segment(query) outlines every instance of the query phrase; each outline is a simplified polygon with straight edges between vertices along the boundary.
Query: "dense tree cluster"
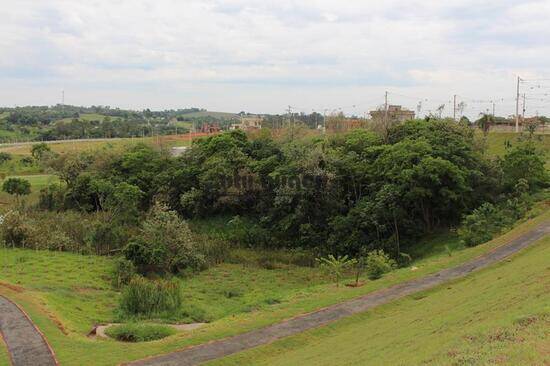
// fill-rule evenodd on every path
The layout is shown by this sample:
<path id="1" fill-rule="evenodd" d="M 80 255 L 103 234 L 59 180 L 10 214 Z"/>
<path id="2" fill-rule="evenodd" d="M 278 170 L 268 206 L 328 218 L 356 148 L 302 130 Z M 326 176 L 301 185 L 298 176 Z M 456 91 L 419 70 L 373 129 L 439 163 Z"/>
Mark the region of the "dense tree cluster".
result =
<path id="1" fill-rule="evenodd" d="M 525 141 L 509 149 L 503 160 L 489 160 L 476 142 L 473 131 L 469 127 L 448 121 L 432 120 L 410 122 L 390 128 L 384 139 L 374 132 L 359 130 L 324 138 L 279 141 L 272 139 L 266 131 L 251 139 L 241 131 L 234 131 L 198 140 L 188 152 L 176 159 L 146 146 L 133 147 L 121 154 L 113 152 L 62 156 L 50 162 L 66 183 L 62 206 L 89 211 L 119 210 L 115 219 L 130 222 L 160 199 L 185 218 L 219 215 L 247 217 L 243 238 L 249 246 L 319 248 L 329 253 L 354 255 L 365 250 L 383 249 L 395 257 L 417 237 L 438 228 L 458 224 L 464 216 L 484 203 L 493 203 L 513 194 L 519 181 L 531 191 L 545 187 L 549 182 L 543 158 L 531 142 Z"/>

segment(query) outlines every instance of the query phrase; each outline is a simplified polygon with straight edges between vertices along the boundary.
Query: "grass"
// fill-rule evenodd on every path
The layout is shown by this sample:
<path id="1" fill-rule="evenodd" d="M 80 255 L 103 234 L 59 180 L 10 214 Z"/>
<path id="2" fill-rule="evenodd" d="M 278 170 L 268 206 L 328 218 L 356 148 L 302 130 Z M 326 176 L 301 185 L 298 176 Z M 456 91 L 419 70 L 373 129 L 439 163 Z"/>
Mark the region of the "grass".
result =
<path id="1" fill-rule="evenodd" d="M 550 256 L 550 236 L 546 236 L 533 247 L 521 253 L 514 258 L 455 282 L 407 298 L 340 321 L 332 325 L 306 332 L 265 346 L 209 363 L 211 365 L 454 365 L 486 365 L 491 364 L 524 365 L 546 364 L 550 361 L 548 340 L 550 325 L 550 307 L 548 301 L 548 287 L 550 283 L 550 268 L 547 261 Z"/>
<path id="2" fill-rule="evenodd" d="M 10 366 L 10 361 L 8 353 L 6 344 L 5 344 L 1 334 L 0 335 L 0 366 Z"/>
<path id="3" fill-rule="evenodd" d="M 45 334 L 63 365 L 93 364 L 98 365 L 112 365 L 174 350 L 237 334 L 271 324 L 296 315 L 308 312 L 408 280 L 420 277 L 444 268 L 462 263 L 522 234 L 539 223 L 550 218 L 550 213 L 546 206 L 546 212 L 536 218 L 523 223 L 510 232 L 486 244 L 473 248 L 458 250 L 450 257 L 444 252 L 415 261 L 416 271 L 406 268 L 399 269 L 376 281 L 365 281 L 365 285 L 358 288 L 336 287 L 322 278 L 314 278 L 306 286 L 298 274 L 319 276 L 314 269 L 292 267 L 270 270 L 258 268 L 243 268 L 238 265 L 226 264 L 214 267 L 190 279 L 183 279 L 184 304 L 191 305 L 217 319 L 202 328 L 189 332 L 183 332 L 159 341 L 137 345 L 129 343 L 123 347 L 111 340 L 93 340 L 84 336 L 92 324 L 111 321 L 119 295 L 110 288 L 107 274 L 112 267 L 111 259 L 65 253 L 39 252 L 18 249 L 2 251 L 1 257 L 7 263 L 0 272 L 0 280 L 5 285 L 0 287 L 0 291 L 22 306 Z M 434 240 L 434 245 L 443 246 L 445 242 L 438 242 Z"/>
<path id="4" fill-rule="evenodd" d="M 0 253 L 0 292 L 13 286 L 15 290 L 37 299 L 44 308 L 44 314 L 64 333 L 75 333 L 84 334 L 90 330 L 92 325 L 102 321 L 113 320 L 113 309 L 117 306 L 118 294 L 111 290 L 111 286 L 109 274 L 113 265 L 110 258 L 97 256 L 86 256 L 70 253 L 1 248 Z"/>
<path id="5" fill-rule="evenodd" d="M 80 114 L 78 120 L 90 122 L 91 121 L 98 121 L 102 122 L 106 117 L 105 115 L 93 113 L 82 113 L 84 114 Z M 55 122 L 56 123 L 66 123 L 70 122 L 75 118 L 69 117 L 71 118 L 67 118 L 61 119 Z M 116 117 L 112 117 L 111 119 L 116 119 Z"/>
<path id="6" fill-rule="evenodd" d="M 509 143 L 513 145 L 517 143 L 518 134 L 509 132 L 490 132 L 488 137 L 487 144 L 487 150 L 490 155 L 503 157 L 505 155 L 507 143 Z M 536 144 L 548 154 L 550 153 L 550 134 L 535 134 L 534 139 L 535 137 Z"/>
<path id="7" fill-rule="evenodd" d="M 145 342 L 163 339 L 176 333 L 175 329 L 169 326 L 153 324 L 140 324 L 130 323 L 128 324 L 119 325 L 111 327 L 106 330 L 106 334 L 110 337 L 117 340 L 127 342 Z"/>
<path id="8" fill-rule="evenodd" d="M 136 138 L 117 138 L 96 140 L 92 139 L 88 140 L 84 139 L 80 140 L 54 142 L 49 144 L 52 150 L 57 153 L 62 154 L 74 152 L 92 151 L 102 148 L 131 146 L 140 143 L 150 144 L 162 148 L 167 148 L 175 146 L 186 146 L 190 145 L 191 139 L 185 134 L 174 135 L 154 137 Z M 0 151 L 11 153 L 16 157 L 28 156 L 31 154 L 31 150 L 33 143 L 29 144 L 25 144 L 0 146 Z"/>
<path id="9" fill-rule="evenodd" d="M 24 196 L 25 204 L 33 204 L 37 202 L 39 195 L 40 190 L 53 183 L 59 183 L 60 181 L 58 177 L 54 175 L 42 174 L 40 175 L 7 176 L 5 179 L 12 177 L 16 177 L 21 178 L 27 180 L 31 183 L 31 194 L 25 197 Z M 15 198 L 7 193 L 0 190 L 0 211 L 6 208 L 12 207 L 15 203 Z M 4 180 L 0 179 L 0 188 Z"/>

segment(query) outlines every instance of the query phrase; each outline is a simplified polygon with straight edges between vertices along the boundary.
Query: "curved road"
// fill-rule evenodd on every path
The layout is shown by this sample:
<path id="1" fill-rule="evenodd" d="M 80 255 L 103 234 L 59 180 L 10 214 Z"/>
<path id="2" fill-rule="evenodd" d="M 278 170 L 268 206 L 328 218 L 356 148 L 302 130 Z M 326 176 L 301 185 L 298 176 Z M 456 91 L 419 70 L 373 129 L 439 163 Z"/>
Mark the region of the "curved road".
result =
<path id="1" fill-rule="evenodd" d="M 463 277 L 474 271 L 484 268 L 509 256 L 525 248 L 546 235 L 550 234 L 550 220 L 517 238 L 481 256 L 459 266 L 443 270 L 437 273 L 396 285 L 392 287 L 371 293 L 350 301 L 328 307 L 315 312 L 303 315 L 263 328 L 220 340 L 183 349 L 179 351 L 134 362 L 128 364 L 134 366 L 187 366 L 198 365 L 202 363 L 275 341 L 279 339 L 330 323 L 335 321 L 406 296 L 411 294 L 429 289 L 449 281 Z"/>
<path id="2" fill-rule="evenodd" d="M 0 331 L 6 344 L 11 360 L 13 366 L 54 366 L 58 364 L 52 351 L 40 332 L 24 312 L 15 304 L 6 298 L 0 295 Z"/>

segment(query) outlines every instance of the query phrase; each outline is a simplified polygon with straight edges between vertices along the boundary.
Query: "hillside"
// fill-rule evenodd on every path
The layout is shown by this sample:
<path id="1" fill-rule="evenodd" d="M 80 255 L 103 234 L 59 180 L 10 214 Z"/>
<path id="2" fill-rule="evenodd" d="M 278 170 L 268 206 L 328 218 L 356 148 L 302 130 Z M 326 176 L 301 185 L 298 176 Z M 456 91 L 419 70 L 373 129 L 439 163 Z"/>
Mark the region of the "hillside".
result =
<path id="1" fill-rule="evenodd" d="M 548 341 L 550 325 L 550 312 L 548 293 L 550 282 L 550 269 L 547 262 L 550 257 L 550 236 L 546 236 L 531 248 L 502 263 L 460 281 L 440 287 L 341 321 L 333 325 L 321 328 L 234 356 L 214 362 L 208 365 L 391 365 L 486 365 L 490 364 L 509 365 L 546 365 L 550 360 Z"/>

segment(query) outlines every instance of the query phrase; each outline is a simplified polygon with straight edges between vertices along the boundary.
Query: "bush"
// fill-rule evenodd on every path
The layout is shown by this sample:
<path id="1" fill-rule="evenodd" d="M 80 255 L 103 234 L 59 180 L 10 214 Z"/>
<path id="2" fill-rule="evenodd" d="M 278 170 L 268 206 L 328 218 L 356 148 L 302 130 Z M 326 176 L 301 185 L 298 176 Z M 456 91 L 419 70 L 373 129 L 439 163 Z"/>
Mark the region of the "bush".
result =
<path id="1" fill-rule="evenodd" d="M 204 255 L 195 241 L 187 222 L 180 219 L 175 211 L 168 210 L 166 206 L 157 204 L 151 211 L 138 234 L 124 249 L 125 256 L 134 263 L 140 272 L 144 274 L 152 272 L 162 273 L 167 272 L 178 273 L 186 269 L 199 270 L 204 268 L 206 263 Z"/>
<path id="2" fill-rule="evenodd" d="M 10 154 L 6 152 L 0 152 L 0 165 L 6 162 L 11 160 L 12 158 L 11 154 Z"/>
<path id="3" fill-rule="evenodd" d="M 28 217 L 18 211 L 10 211 L 3 216 L 0 225 L 0 231 L 2 239 L 7 246 L 22 247 L 26 247 L 32 234 L 32 227 L 29 223 Z"/>
<path id="4" fill-rule="evenodd" d="M 41 189 L 39 197 L 39 204 L 38 204 L 41 209 L 53 211 L 58 211 L 64 208 L 65 193 L 65 189 L 61 185 L 57 184 L 51 184 L 46 187 Z"/>
<path id="5" fill-rule="evenodd" d="M 381 250 L 376 250 L 368 253 L 365 263 L 366 271 L 369 279 L 373 280 L 381 278 L 383 274 L 391 271 L 396 266 L 396 262 Z"/>
<path id="6" fill-rule="evenodd" d="M 527 195 L 521 193 L 521 189 L 524 184 L 520 181 L 516 186 L 515 196 L 509 198 L 497 206 L 490 203 L 485 203 L 473 211 L 471 214 L 464 216 L 461 227 L 458 231 L 459 237 L 464 245 L 471 247 L 490 241 L 496 233 L 500 232 L 503 228 L 511 226 L 519 219 L 523 217 L 530 208 L 532 204 L 531 198 Z"/>
<path id="7" fill-rule="evenodd" d="M 134 264 L 130 261 L 122 257 L 116 259 L 112 274 L 112 282 L 114 287 L 118 289 L 130 283 L 130 282 L 136 275 L 136 270 Z"/>
<path id="8" fill-rule="evenodd" d="M 129 324 L 119 325 L 111 327 L 106 330 L 106 334 L 110 337 L 123 342 L 144 342 L 158 340 L 172 335 L 176 333 L 175 329 L 171 327 L 162 325 L 138 324 L 131 323 Z"/>
<path id="9" fill-rule="evenodd" d="M 125 317 L 143 317 L 150 318 L 154 317 L 167 318 L 173 318 L 180 314 L 182 303 L 182 294 L 180 284 L 177 280 L 151 280 L 141 277 L 134 277 L 124 289 L 120 303 L 120 310 Z"/>

